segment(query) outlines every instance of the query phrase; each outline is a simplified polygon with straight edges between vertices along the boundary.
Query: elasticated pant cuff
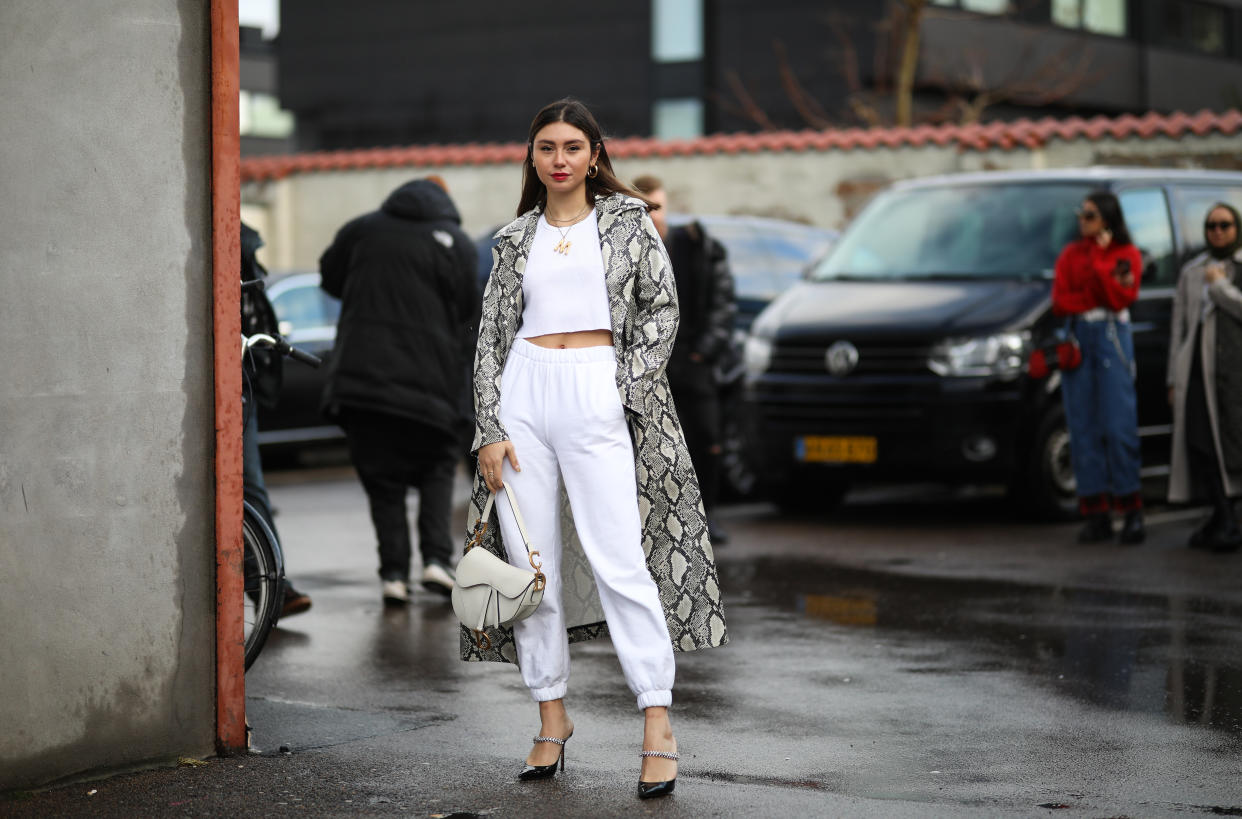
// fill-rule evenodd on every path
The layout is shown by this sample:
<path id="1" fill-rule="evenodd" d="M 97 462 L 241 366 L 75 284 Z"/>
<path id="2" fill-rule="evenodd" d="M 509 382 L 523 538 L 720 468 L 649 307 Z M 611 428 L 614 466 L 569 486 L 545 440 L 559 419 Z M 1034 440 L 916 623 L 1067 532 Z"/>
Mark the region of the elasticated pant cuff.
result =
<path id="1" fill-rule="evenodd" d="M 530 689 L 532 696 L 536 702 L 551 701 L 564 698 L 567 691 L 567 683 L 561 683 L 550 687 L 535 689 Z"/>
<path id="2" fill-rule="evenodd" d="M 671 705 L 672 699 L 670 690 L 647 691 L 638 695 L 637 704 L 640 710 L 650 707 L 667 707 Z"/>

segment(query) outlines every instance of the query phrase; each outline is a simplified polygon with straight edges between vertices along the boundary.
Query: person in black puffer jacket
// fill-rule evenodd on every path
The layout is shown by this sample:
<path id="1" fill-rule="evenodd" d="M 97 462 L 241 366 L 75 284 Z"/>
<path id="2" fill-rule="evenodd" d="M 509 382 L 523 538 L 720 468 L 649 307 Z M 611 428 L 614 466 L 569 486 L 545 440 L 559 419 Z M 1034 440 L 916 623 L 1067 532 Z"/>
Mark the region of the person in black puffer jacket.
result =
<path id="1" fill-rule="evenodd" d="M 319 261 L 323 289 L 343 302 L 323 403 L 324 414 L 344 428 L 354 465 L 366 491 L 377 536 L 383 597 L 386 603 L 407 604 L 412 546 L 404 498 L 409 485 L 419 489 L 418 545 L 423 560 L 422 585 L 445 595 L 452 590 L 451 494 L 455 469 L 466 445 L 461 439 L 467 380 L 482 303 L 475 274 L 476 251 L 460 225 L 460 217 L 442 182 L 435 177 L 408 182 L 392 192 L 379 210 L 354 219 L 342 227 Z"/>

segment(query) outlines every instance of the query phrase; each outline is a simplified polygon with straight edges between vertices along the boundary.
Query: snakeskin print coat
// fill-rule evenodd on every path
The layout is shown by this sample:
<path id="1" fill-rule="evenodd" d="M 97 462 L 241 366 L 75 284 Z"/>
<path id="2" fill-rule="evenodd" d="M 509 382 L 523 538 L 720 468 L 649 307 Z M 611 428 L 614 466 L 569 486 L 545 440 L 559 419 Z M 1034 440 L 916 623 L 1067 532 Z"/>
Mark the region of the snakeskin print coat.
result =
<path id="1" fill-rule="evenodd" d="M 667 254 L 642 201 L 621 194 L 597 199 L 596 207 L 617 365 L 616 382 L 634 443 L 639 509 L 647 564 L 659 592 L 674 650 L 686 651 L 725 644 L 727 637 L 717 576 L 698 485 L 664 372 L 676 333 L 678 318 L 675 284 Z M 499 420 L 501 376 L 523 312 L 522 278 L 540 213 L 538 206 L 499 231 L 492 271 L 485 290 L 474 368 L 476 428 L 472 451 L 508 437 Z M 606 635 L 607 631 L 592 574 L 575 531 L 567 498 L 563 491 L 559 500 L 563 530 L 562 591 L 570 643 Z M 488 629 L 482 648 L 468 629 L 461 627 L 461 659 L 517 662 L 512 629 Z M 489 490 L 476 470 L 469 515 L 472 540 Z M 494 516 L 482 534 L 481 545 L 504 560 L 506 554 Z"/>

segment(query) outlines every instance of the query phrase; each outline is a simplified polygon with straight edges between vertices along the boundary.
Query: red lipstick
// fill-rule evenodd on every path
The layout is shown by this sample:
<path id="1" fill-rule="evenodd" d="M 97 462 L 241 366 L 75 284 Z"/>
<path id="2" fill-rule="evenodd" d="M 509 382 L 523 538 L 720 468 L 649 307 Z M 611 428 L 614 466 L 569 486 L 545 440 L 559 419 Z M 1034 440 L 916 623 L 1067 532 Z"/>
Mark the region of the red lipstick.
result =
<path id="1" fill-rule="evenodd" d="M 569 177 L 569 173 L 553 173 L 552 178 L 557 181 L 563 181 Z"/>

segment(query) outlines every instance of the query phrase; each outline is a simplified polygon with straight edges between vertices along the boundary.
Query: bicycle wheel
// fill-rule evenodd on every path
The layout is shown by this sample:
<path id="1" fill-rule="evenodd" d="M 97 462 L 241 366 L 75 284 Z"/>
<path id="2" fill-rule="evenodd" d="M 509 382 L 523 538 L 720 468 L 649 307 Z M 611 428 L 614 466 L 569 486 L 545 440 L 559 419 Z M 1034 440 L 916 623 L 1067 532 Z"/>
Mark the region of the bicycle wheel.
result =
<path id="1" fill-rule="evenodd" d="M 246 503 L 243 516 L 244 566 L 244 625 L 245 669 L 249 669 L 259 654 L 278 618 L 283 596 L 283 571 L 275 538 L 270 529 L 256 512 Z"/>

